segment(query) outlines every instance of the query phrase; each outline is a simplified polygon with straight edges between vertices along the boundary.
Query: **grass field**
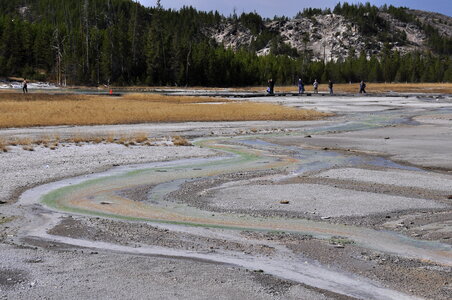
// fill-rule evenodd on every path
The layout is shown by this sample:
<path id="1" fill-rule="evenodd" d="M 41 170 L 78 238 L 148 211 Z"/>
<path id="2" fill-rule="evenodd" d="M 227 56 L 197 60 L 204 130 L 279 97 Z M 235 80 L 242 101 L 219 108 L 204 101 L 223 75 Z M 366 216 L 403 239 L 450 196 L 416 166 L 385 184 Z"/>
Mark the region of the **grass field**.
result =
<path id="1" fill-rule="evenodd" d="M 50 95 L 42 93 L 31 93 L 26 95 L 19 93 L 0 93 L 0 128 L 41 126 L 125 124 L 159 122 L 218 121 L 284 120 L 311 120 L 328 116 L 328 114 L 315 111 L 284 107 L 280 105 L 257 103 L 239 103 L 223 99 L 213 98 L 166 96 L 151 94 L 130 94 L 123 97 L 94 96 L 80 95 Z"/>

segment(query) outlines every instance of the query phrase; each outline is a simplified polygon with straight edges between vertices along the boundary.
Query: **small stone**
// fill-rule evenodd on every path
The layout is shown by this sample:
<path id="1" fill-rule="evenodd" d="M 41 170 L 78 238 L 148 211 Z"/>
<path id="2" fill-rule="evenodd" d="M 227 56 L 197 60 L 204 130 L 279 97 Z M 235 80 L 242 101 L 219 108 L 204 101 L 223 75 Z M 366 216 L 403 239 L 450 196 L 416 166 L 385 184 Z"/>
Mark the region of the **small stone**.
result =
<path id="1" fill-rule="evenodd" d="M 323 216 L 325 217 L 321 217 L 321 219 L 326 220 L 331 219 L 331 217 L 329 216 Z"/>
<path id="2" fill-rule="evenodd" d="M 282 200 L 281 199 L 280 204 L 288 204 L 291 202 L 287 200 Z"/>
<path id="3" fill-rule="evenodd" d="M 255 273 L 263 273 L 265 272 L 261 269 L 257 269 L 259 270 L 254 270 Z"/>

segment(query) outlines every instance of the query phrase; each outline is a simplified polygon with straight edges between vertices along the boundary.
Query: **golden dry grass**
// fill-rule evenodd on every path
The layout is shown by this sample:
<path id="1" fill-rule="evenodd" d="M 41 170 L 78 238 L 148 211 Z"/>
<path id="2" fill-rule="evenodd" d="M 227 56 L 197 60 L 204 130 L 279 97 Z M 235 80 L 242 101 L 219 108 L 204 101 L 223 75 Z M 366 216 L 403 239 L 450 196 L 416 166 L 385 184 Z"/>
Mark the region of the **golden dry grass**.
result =
<path id="1" fill-rule="evenodd" d="M 435 93 L 452 94 L 452 83 L 367 83 L 366 91 L 369 93 L 385 93 L 389 92 L 410 93 Z M 359 83 L 353 83 L 351 84 L 335 84 L 334 89 L 335 93 L 359 93 Z M 291 92 L 295 93 L 299 91 L 297 86 L 275 86 L 275 92 Z M 250 87 L 248 88 L 244 88 L 236 89 L 239 91 L 248 91 L 265 92 L 267 87 Z M 328 88 L 327 83 L 321 83 L 319 86 L 319 92 L 328 92 Z M 306 92 L 313 92 L 313 88 L 311 84 L 306 84 L 305 86 Z"/>
<path id="2" fill-rule="evenodd" d="M 71 125 L 98 125 L 144 123 L 153 122 L 220 121 L 284 120 L 310 120 L 328 116 L 327 114 L 314 111 L 286 107 L 278 105 L 258 103 L 239 103 L 213 98 L 177 97 L 145 94 L 145 95 L 134 94 L 123 97 L 92 96 L 82 95 L 57 95 L 35 94 L 23 95 L 24 94 L 0 94 L 0 128 L 42 126 Z M 217 103 L 222 101 L 225 103 L 215 104 L 208 104 L 213 101 Z"/>
<path id="3" fill-rule="evenodd" d="M 142 132 L 143 133 L 136 133 L 133 138 L 133 140 L 137 143 L 142 144 L 140 143 L 144 143 L 148 141 L 148 136 L 147 134 Z"/>
<path id="4" fill-rule="evenodd" d="M 179 136 L 176 136 L 172 137 L 172 143 L 176 146 L 192 146 L 192 145 L 186 138 Z"/>
<path id="5" fill-rule="evenodd" d="M 8 152 L 8 150 L 9 150 L 7 145 L 9 144 L 2 139 L 0 139 L 0 152 Z"/>
<path id="6" fill-rule="evenodd" d="M 183 96 L 171 96 L 158 94 L 134 93 L 126 94 L 121 97 L 125 100 L 138 101 L 154 102 L 165 103 L 179 104 L 186 103 L 184 104 L 193 103 L 212 103 L 231 102 L 230 100 L 219 98 L 205 97 Z"/>

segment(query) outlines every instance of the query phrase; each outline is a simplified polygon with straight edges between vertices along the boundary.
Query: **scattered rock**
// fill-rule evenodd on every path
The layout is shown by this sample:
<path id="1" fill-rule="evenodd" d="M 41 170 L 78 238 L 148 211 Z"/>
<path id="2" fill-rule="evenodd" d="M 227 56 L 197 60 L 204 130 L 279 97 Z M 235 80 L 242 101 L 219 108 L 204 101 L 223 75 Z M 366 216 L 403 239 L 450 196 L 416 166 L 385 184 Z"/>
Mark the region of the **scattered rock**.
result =
<path id="1" fill-rule="evenodd" d="M 280 204 L 285 204 L 285 205 L 290 203 L 290 201 L 286 200 L 282 200 L 281 199 Z"/>
<path id="2" fill-rule="evenodd" d="M 306 138 L 312 138 L 312 136 L 311 135 L 307 135 L 307 136 L 304 137 Z"/>
<path id="3" fill-rule="evenodd" d="M 386 137 L 383 139 L 388 140 L 390 139 L 390 137 Z"/>
<path id="4" fill-rule="evenodd" d="M 327 220 L 332 218 L 329 216 L 325 216 L 320 218 L 323 220 Z"/>
<path id="5" fill-rule="evenodd" d="M 101 201 L 100 204 L 105 205 L 109 205 L 113 204 L 113 202 L 105 201 Z"/>
<path id="6" fill-rule="evenodd" d="M 42 263 L 43 261 L 44 260 L 37 258 L 39 259 L 31 259 L 25 261 L 28 263 Z"/>
<path id="7" fill-rule="evenodd" d="M 259 270 L 254 270 L 255 273 L 263 273 L 265 272 L 261 269 L 257 269 Z"/>

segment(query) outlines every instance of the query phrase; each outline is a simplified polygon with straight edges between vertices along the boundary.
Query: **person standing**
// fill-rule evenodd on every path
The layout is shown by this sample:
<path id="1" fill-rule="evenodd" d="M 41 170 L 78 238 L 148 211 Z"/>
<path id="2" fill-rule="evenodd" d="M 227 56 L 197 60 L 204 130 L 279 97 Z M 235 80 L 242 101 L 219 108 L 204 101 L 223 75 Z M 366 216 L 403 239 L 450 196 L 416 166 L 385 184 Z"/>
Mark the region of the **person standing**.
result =
<path id="1" fill-rule="evenodd" d="M 275 81 L 274 83 L 273 79 L 269 79 L 268 82 L 268 87 L 267 92 L 271 95 L 275 94 L 274 93 L 274 89 Z"/>
<path id="2" fill-rule="evenodd" d="M 27 89 L 28 83 L 26 79 L 24 79 L 23 84 L 23 91 L 24 95 L 26 93 L 28 93 L 28 87 Z"/>
<path id="3" fill-rule="evenodd" d="M 315 78 L 314 84 L 313 82 L 314 89 L 314 93 L 318 93 L 318 88 L 319 84 Z"/>
<path id="4" fill-rule="evenodd" d="M 364 81 L 361 81 L 360 84 L 360 89 L 359 93 L 366 93 L 365 89 L 366 87 L 366 85 Z"/>
<path id="5" fill-rule="evenodd" d="M 301 78 L 299 78 L 298 83 L 298 93 L 300 94 L 304 93 L 305 89 L 304 88 L 304 84 Z"/>
<path id="6" fill-rule="evenodd" d="M 333 80 L 329 80 L 328 87 L 329 87 L 329 91 L 330 95 L 333 95 L 333 85 L 334 85 L 332 81 Z"/>

